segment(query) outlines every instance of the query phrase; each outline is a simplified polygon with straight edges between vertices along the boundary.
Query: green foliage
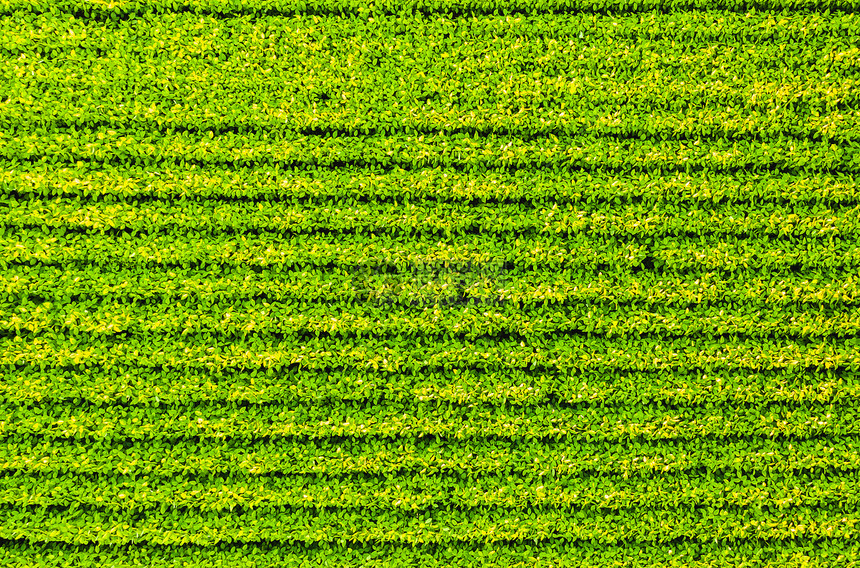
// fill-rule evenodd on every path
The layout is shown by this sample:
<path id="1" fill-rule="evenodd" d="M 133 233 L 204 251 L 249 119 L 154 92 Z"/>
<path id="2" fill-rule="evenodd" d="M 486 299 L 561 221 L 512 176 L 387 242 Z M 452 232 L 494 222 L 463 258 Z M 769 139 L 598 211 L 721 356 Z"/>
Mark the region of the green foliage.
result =
<path id="1" fill-rule="evenodd" d="M 860 565 L 860 279 L 860 19 L 856 0 L 643 1 L 561 0 L 373 0 L 0 0 L 0 566 L 22 568 L 101 566 L 360 567 L 847 567 Z"/>

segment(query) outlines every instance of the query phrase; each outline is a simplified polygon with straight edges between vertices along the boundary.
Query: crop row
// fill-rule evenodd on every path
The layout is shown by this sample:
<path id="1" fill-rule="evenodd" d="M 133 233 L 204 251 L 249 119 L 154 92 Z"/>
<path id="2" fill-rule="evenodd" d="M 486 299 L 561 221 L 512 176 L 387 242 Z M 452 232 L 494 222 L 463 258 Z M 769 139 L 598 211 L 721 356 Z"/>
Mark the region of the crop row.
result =
<path id="1" fill-rule="evenodd" d="M 607 138 L 554 136 L 527 140 L 517 137 L 434 134 L 423 136 L 282 136 L 264 132 L 197 135 L 189 133 L 177 133 L 161 136 L 133 131 L 70 129 L 63 133 L 35 133 L 16 136 L 0 132 L 0 159 L 55 165 L 86 161 L 144 165 L 198 163 L 202 164 L 279 165 L 328 167 L 346 164 L 383 167 L 402 166 L 414 168 L 455 166 L 470 171 L 506 168 L 546 168 L 563 170 L 608 168 L 628 172 L 647 170 L 710 170 L 760 169 L 860 172 L 860 143 L 838 144 L 784 138 L 765 142 L 749 140 L 686 141 L 613 140 Z"/>
<path id="2" fill-rule="evenodd" d="M 375 437 L 393 440 L 400 436 L 435 437 L 447 440 L 460 440 L 484 437 L 501 437 L 515 439 L 555 439 L 601 441 L 634 440 L 691 440 L 702 437 L 752 436 L 804 438 L 822 436 L 860 435 L 860 411 L 853 400 L 846 405 L 810 403 L 800 406 L 795 403 L 752 404 L 748 407 L 729 405 L 721 408 L 691 407 L 666 409 L 647 405 L 604 408 L 600 407 L 568 408 L 537 406 L 504 407 L 482 404 L 461 405 L 436 401 L 415 403 L 386 401 L 381 404 L 367 405 L 363 402 L 336 401 L 329 404 L 248 406 L 225 402 L 201 403 L 191 407 L 161 406 L 84 406 L 75 404 L 57 403 L 30 408 L 16 404 L 0 404 L 4 419 L 0 424 L 0 438 L 36 434 L 50 440 L 61 439 L 88 440 L 103 439 L 116 441 L 189 438 L 200 439 L 314 439 L 340 437 Z"/>
<path id="3" fill-rule="evenodd" d="M 644 172 L 637 175 L 614 175 L 599 171 L 578 173 L 521 170 L 511 173 L 496 171 L 472 173 L 437 168 L 411 171 L 395 168 L 385 173 L 353 167 L 350 171 L 237 168 L 228 170 L 217 168 L 172 168 L 165 170 L 147 170 L 136 167 L 103 170 L 82 164 L 78 167 L 34 168 L 20 165 L 0 171 L 0 196 L 32 199 L 70 197 L 107 201 L 164 199 L 176 201 L 192 199 L 306 201 L 333 208 L 354 206 L 365 202 L 422 200 L 428 202 L 478 203 L 518 202 L 539 204 L 570 203 L 594 207 L 635 203 L 665 208 L 668 203 L 698 208 L 705 204 L 755 203 L 756 207 L 782 202 L 798 206 L 802 204 L 852 205 L 858 202 L 858 183 L 853 175 L 730 172 L 701 174 Z"/>
<path id="4" fill-rule="evenodd" d="M 407 2 L 381 1 L 376 0 L 372 3 L 335 0 L 119 0 L 108 3 L 96 0 L 4 0 L 0 4 L 0 14 L 24 9 L 33 12 L 71 11 L 115 19 L 125 15 L 178 10 L 228 15 L 246 14 L 253 15 L 277 12 L 292 14 L 307 12 L 314 15 L 322 13 L 356 13 L 360 15 L 374 15 L 380 13 L 421 13 L 450 12 L 487 13 L 598 12 L 618 12 L 694 10 L 712 10 L 715 4 L 706 0 L 606 0 L 492 0 L 411 0 Z M 786 9 L 831 11 L 852 10 L 857 8 L 857 4 L 848 0 L 739 0 L 732 2 L 723 2 L 718 6 L 724 11 L 782 10 Z"/>
<path id="5" fill-rule="evenodd" d="M 314 509 L 359 508 L 371 515 L 380 510 L 395 509 L 416 511 L 450 507 L 464 509 L 493 507 L 515 509 L 534 507 L 555 507 L 568 510 L 613 511 L 635 508 L 654 509 L 717 507 L 721 508 L 756 507 L 776 511 L 797 507 L 853 507 L 860 504 L 860 479 L 854 470 L 829 479 L 813 474 L 791 474 L 741 480 L 721 478 L 712 474 L 665 474 L 654 477 L 615 478 L 611 476 L 573 477 L 562 476 L 539 480 L 527 476 L 489 475 L 467 480 L 455 474 L 415 477 L 408 475 L 389 477 L 359 475 L 333 478 L 314 475 L 278 476 L 218 476 L 201 478 L 194 476 L 153 477 L 72 475 L 54 477 L 42 475 L 0 477 L 0 505 L 20 507 L 69 507 L 80 506 L 118 511 L 164 510 L 175 507 L 228 513 L 236 508 L 269 510 L 282 507 Z"/>
<path id="6" fill-rule="evenodd" d="M 33 308 L 19 302 L 0 302 L 0 331 L 25 336 L 62 332 L 75 335 L 160 334 L 182 336 L 206 333 L 236 338 L 252 333 L 275 334 L 327 334 L 345 337 L 396 336 L 457 336 L 472 339 L 483 336 L 536 336 L 575 332 L 617 337 L 658 335 L 664 338 L 675 336 L 706 336 L 737 334 L 752 338 L 774 336 L 801 338 L 846 337 L 860 335 L 860 308 L 841 308 L 814 311 L 787 307 L 763 309 L 744 303 L 711 304 L 683 310 L 657 306 L 647 309 L 634 306 L 619 308 L 607 305 L 539 306 L 526 310 L 509 304 L 490 308 L 477 305 L 392 309 L 386 306 L 345 304 L 300 306 L 299 302 L 289 303 L 249 302 L 201 307 L 195 301 L 167 305 L 147 305 L 86 303 L 40 304 Z"/>
<path id="7" fill-rule="evenodd" d="M 599 203 L 582 208 L 563 203 L 536 207 L 521 203 L 503 204 L 421 203 L 415 202 L 344 205 L 308 204 L 299 205 L 279 202 L 161 201 L 150 201 L 142 203 L 99 203 L 85 206 L 78 200 L 10 200 L 0 204 L 0 226 L 23 228 L 66 228 L 76 230 L 151 232 L 219 232 L 249 233 L 261 231 L 300 233 L 328 232 L 405 234 L 430 233 L 450 235 L 467 232 L 518 234 L 563 234 L 582 233 L 605 236 L 665 237 L 671 235 L 770 235 L 783 238 L 834 236 L 844 237 L 860 235 L 860 206 L 835 210 L 817 204 L 806 207 L 764 203 L 752 211 L 745 205 L 717 205 L 694 208 L 665 203 L 652 206 L 638 204 L 625 207 L 609 203 Z"/>
<path id="8" fill-rule="evenodd" d="M 452 111 L 485 111 L 465 118 L 476 120 L 487 114 L 517 114 L 537 120 L 545 109 L 555 120 L 564 109 L 617 109 L 688 110 L 724 106 L 780 117 L 789 109 L 807 116 L 810 111 L 851 110 L 858 100 L 856 70 L 850 65 L 856 54 L 849 36 L 836 43 L 818 45 L 819 54 L 793 68 L 785 67 L 786 48 L 750 47 L 749 53 L 721 43 L 700 45 L 696 56 L 708 75 L 692 76 L 679 58 L 691 58 L 690 48 L 667 40 L 652 47 L 668 50 L 663 63 L 660 53 L 642 51 L 635 42 L 625 46 L 595 45 L 569 40 L 565 49 L 581 51 L 576 57 L 558 59 L 556 69 L 519 61 L 511 51 L 528 48 L 539 52 L 563 45 L 556 40 L 523 40 L 513 44 L 497 38 L 471 56 L 425 59 L 429 55 L 408 44 L 377 46 L 378 55 L 354 37 L 344 41 L 351 53 L 317 53 L 318 65 L 312 65 L 301 49 L 322 52 L 321 41 L 298 46 L 274 58 L 271 53 L 285 48 L 273 42 L 264 73 L 254 53 L 240 52 L 229 60 L 170 57 L 164 52 L 159 59 L 139 61 L 141 54 L 131 53 L 125 58 L 86 60 L 81 56 L 36 58 L 32 53 L 1 57 L 0 77 L 10 83 L 2 113 L 6 122 L 19 115 L 43 123 L 50 120 L 93 121 L 92 111 L 99 110 L 98 121 L 150 120 L 160 125 L 182 125 L 184 114 L 223 125 L 263 124 L 273 119 L 288 120 L 291 112 L 307 113 L 315 110 L 330 119 L 347 116 L 360 121 L 360 109 L 376 109 L 383 118 L 418 121 L 417 113 L 431 113 L 438 118 Z M 770 69 L 764 74 L 737 76 L 756 65 Z M 718 54 L 724 59 L 722 67 L 707 66 Z M 229 103 L 241 100 L 244 120 Z M 98 95 L 114 97 L 116 105 L 106 106 Z M 413 53 L 411 59 L 393 59 L 398 51 Z M 331 63 L 352 56 L 346 69 Z M 803 44 L 793 44 L 788 52 L 803 53 Z M 70 109 L 57 108 L 54 102 L 64 102 Z M 440 45 L 422 46 L 438 52 Z M 649 67 L 642 57 L 654 59 Z M 615 62 L 626 58 L 627 67 Z"/>
<path id="9" fill-rule="evenodd" d="M 633 546 L 628 542 L 614 544 L 579 541 L 574 547 L 563 541 L 487 543 L 401 544 L 392 543 L 372 544 L 321 543 L 308 544 L 267 542 L 207 545 L 158 545 L 142 542 L 130 547 L 111 548 L 96 544 L 32 543 L 11 542 L 0 549 L 0 562 L 11 568 L 78 568 L 82 565 L 109 565 L 116 568 L 130 568 L 145 565 L 153 568 L 229 566 L 237 568 L 304 568 L 310 563 L 337 568 L 369 568 L 375 566 L 423 566 L 429 568 L 482 568 L 495 565 L 513 568 L 609 568 L 621 565 L 633 568 L 673 568 L 681 564 L 690 568 L 805 568 L 811 564 L 821 568 L 855 568 L 860 562 L 860 545 L 846 540 L 835 543 L 826 539 L 798 537 L 773 543 L 765 541 L 713 541 L 677 540 L 670 543 L 641 542 Z"/>
<path id="10" fill-rule="evenodd" d="M 729 107 L 722 101 L 704 101 L 708 108 L 692 102 L 693 108 L 676 108 L 666 110 L 629 102 L 596 109 L 587 96 L 574 97 L 555 108 L 530 108 L 480 104 L 475 106 L 428 108 L 423 103 L 405 104 L 386 102 L 383 108 L 374 108 L 368 103 L 356 103 L 346 108 L 318 109 L 315 102 L 302 109 L 284 110 L 275 102 L 249 105 L 248 101 L 226 92 L 211 106 L 177 108 L 173 102 L 166 104 L 136 99 L 106 111 L 98 106 L 82 106 L 77 101 L 51 100 L 45 96 L 36 101 L 21 99 L 7 102 L 0 118 L 6 132 L 22 134 L 36 130 L 51 132 L 71 126 L 116 129 L 135 128 L 137 133 L 177 130 L 222 134 L 232 129 L 281 135 L 292 132 L 358 135 L 403 133 L 414 135 L 442 132 L 460 132 L 484 134 L 573 135 L 624 137 L 639 139 L 686 139 L 722 137 L 733 140 L 782 137 L 823 139 L 841 143 L 859 140 L 858 111 L 849 109 L 796 108 L 778 105 L 766 111 Z"/>
<path id="11" fill-rule="evenodd" d="M 333 41 L 321 27 L 318 37 L 303 37 L 288 30 L 269 30 L 237 49 L 217 36 L 231 33 L 222 23 L 191 22 L 171 41 L 161 25 L 149 26 L 143 31 L 119 32 L 95 49 L 85 45 L 98 31 L 80 30 L 76 46 L 48 48 L 38 44 L 23 52 L 7 48 L 0 58 L 8 67 L 3 75 L 19 87 L 38 83 L 100 86 L 118 94 L 126 91 L 130 80 L 134 85 L 162 72 L 156 83 L 167 88 L 167 99 L 187 94 L 207 98 L 200 90 L 201 81 L 237 71 L 237 77 L 215 88 L 227 90 L 257 78 L 263 93 L 274 94 L 275 80 L 286 80 L 285 89 L 292 94 L 300 84 L 316 90 L 330 83 L 366 88 L 369 83 L 414 84 L 422 93 L 439 93 L 438 85 L 459 86 L 454 94 L 459 99 L 467 95 L 462 88 L 486 76 L 488 83 L 479 87 L 479 94 L 506 83 L 511 73 L 531 73 L 532 80 L 516 89 L 521 103 L 528 94 L 544 97 L 531 89 L 536 86 L 569 95 L 582 81 L 565 75 L 574 70 L 591 79 L 635 79 L 631 88 L 642 90 L 641 82 L 650 76 L 666 81 L 676 73 L 695 82 L 742 82 L 760 87 L 777 78 L 787 78 L 801 69 L 807 72 L 806 81 L 813 77 L 832 80 L 843 74 L 852 79 L 858 65 L 852 58 L 860 28 L 854 21 L 851 28 L 831 36 L 775 42 L 752 43 L 740 51 L 732 41 L 678 41 L 671 37 L 648 40 L 565 37 L 480 36 L 468 37 L 463 33 L 410 37 L 404 33 L 380 37 L 355 34 Z M 740 79 L 733 74 L 753 66 L 760 66 L 761 76 Z M 416 77 L 388 78 L 383 72 L 398 69 Z M 116 70 L 119 84 L 111 87 L 105 83 L 110 69 Z M 332 59 L 343 59 L 347 66 L 331 66 Z M 150 85 L 143 94 L 153 96 L 155 85 Z M 71 39 L 74 33 L 64 27 L 61 33 Z M 93 73 L 83 77 L 82 72 L 91 65 Z M 704 94 L 701 85 L 687 88 Z"/>
<path id="12" fill-rule="evenodd" d="M 411 238 L 407 243 L 395 236 L 373 234 L 345 239 L 340 235 L 220 235 L 206 239 L 193 236 L 65 233 L 59 227 L 51 237 L 39 229 L 22 232 L 0 228 L 0 262 L 4 264 L 54 264 L 91 263 L 103 267 L 107 265 L 187 268 L 208 265 L 232 266 L 243 265 L 278 271 L 285 269 L 297 270 L 327 266 L 334 269 L 361 266 L 379 267 L 390 266 L 442 265 L 446 262 L 478 266 L 514 263 L 506 277 L 515 278 L 535 269 L 568 270 L 629 271 L 643 266 L 660 271 L 705 271 L 785 273 L 800 269 L 806 271 L 841 269 L 851 272 L 860 262 L 860 248 L 854 239 L 808 239 L 781 243 L 766 236 L 748 239 L 731 235 L 708 239 L 704 237 L 667 237 L 660 240 L 627 241 L 614 237 L 592 237 L 582 234 L 529 237 L 466 234 L 452 242 L 426 237 Z"/>
<path id="13" fill-rule="evenodd" d="M 99 49 L 113 52 L 143 47 L 135 41 L 150 40 L 164 41 L 166 45 L 184 45 L 189 56 L 255 50 L 272 45 L 268 40 L 277 39 L 276 46 L 284 46 L 284 42 L 299 42 L 354 39 L 359 34 L 362 38 L 375 39 L 411 34 L 456 45 L 461 41 L 495 37 L 513 38 L 606 39 L 717 41 L 727 38 L 763 42 L 776 39 L 809 41 L 824 36 L 849 37 L 860 33 L 860 18 L 852 12 L 826 14 L 818 11 L 798 11 L 775 14 L 769 11 L 736 12 L 720 9 L 672 13 L 617 13 L 610 15 L 583 11 L 508 15 L 476 14 L 452 17 L 444 13 L 376 14 L 372 20 L 365 16 L 336 14 L 322 15 L 299 13 L 289 16 L 269 14 L 264 19 L 248 14 L 226 18 L 210 13 L 185 11 L 143 13 L 132 19 L 85 19 L 74 14 L 56 11 L 39 13 L 13 12 L 0 22 L 7 50 Z"/>
<path id="14" fill-rule="evenodd" d="M 233 112 L 218 108 L 207 111 L 177 112 L 171 109 L 167 118 L 158 117 L 159 111 L 138 101 L 130 103 L 129 115 L 102 120 L 103 111 L 95 108 L 90 111 L 73 110 L 66 102 L 47 102 L 47 109 L 67 109 L 53 121 L 47 123 L 41 118 L 59 112 L 39 108 L 39 104 L 23 104 L 33 116 L 12 110 L 12 116 L 0 116 L 0 124 L 5 119 L 11 122 L 4 127 L 5 132 L 23 134 L 38 129 L 61 130 L 70 125 L 124 129 L 133 128 L 139 133 L 164 131 L 170 129 L 220 133 L 236 128 L 253 132 L 263 131 L 273 135 L 294 132 L 314 133 L 321 131 L 352 136 L 383 133 L 432 134 L 438 132 L 466 132 L 482 134 L 523 133 L 542 135 L 629 137 L 639 139 L 685 139 L 722 137 L 732 140 L 785 137 L 821 139 L 839 143 L 860 141 L 860 111 L 836 110 L 826 113 L 812 109 L 801 115 L 789 109 L 773 111 L 765 115 L 756 111 L 750 113 L 742 109 L 715 108 L 668 112 L 627 105 L 610 109 L 581 110 L 564 106 L 565 111 L 549 110 L 532 111 L 489 108 L 465 111 L 461 109 L 422 112 L 408 108 L 402 117 L 374 116 L 375 109 L 356 109 L 332 111 L 285 111 L 281 109 L 267 109 L 261 112 L 239 112 L 242 102 L 236 99 Z M 267 115 L 252 122 L 250 118 L 260 114 Z"/>
<path id="15" fill-rule="evenodd" d="M 695 405 L 718 406 L 780 403 L 805 405 L 816 403 L 846 405 L 860 398 L 860 375 L 854 372 L 828 370 L 817 372 L 787 369 L 755 372 L 719 369 L 610 373 L 600 370 L 587 370 L 566 374 L 548 374 L 510 368 L 501 373 L 458 368 L 450 373 L 428 370 L 415 373 L 385 373 L 356 370 L 320 371 L 221 371 L 207 372 L 136 367 L 69 369 L 31 365 L 6 368 L 0 386 L 0 403 L 14 405 L 70 404 L 91 405 L 187 405 L 205 403 L 305 405 L 315 403 L 328 407 L 335 403 L 413 402 L 467 405 L 496 405 L 511 408 L 521 405 L 575 405 L 580 408 L 601 407 L 640 407 L 652 404 L 680 407 Z"/>
<path id="16" fill-rule="evenodd" d="M 853 74 L 858 65 L 852 59 L 860 29 L 857 16 L 828 17 L 832 33 L 810 37 L 781 37 L 776 39 L 674 38 L 669 23 L 660 28 L 668 32 L 652 38 L 626 37 L 620 21 L 613 17 L 590 22 L 588 16 L 565 20 L 533 21 L 532 27 L 542 28 L 540 35 L 510 28 L 522 27 L 523 19 L 503 19 L 499 30 L 475 30 L 493 19 L 451 20 L 438 16 L 423 26 L 413 18 L 366 20 L 358 27 L 355 20 L 340 20 L 341 34 L 330 32 L 322 19 L 302 25 L 301 19 L 283 18 L 213 20 L 190 13 L 180 17 L 163 17 L 156 21 L 130 20 L 120 29 L 104 29 L 86 19 L 53 22 L 43 16 L 25 24 L 25 32 L 8 30 L 0 60 L 12 64 L 5 75 L 25 84 L 35 80 L 74 84 L 84 80 L 103 87 L 108 69 L 115 68 L 120 83 L 110 89 L 118 94 L 127 89 L 127 80 L 146 86 L 145 80 L 165 64 L 173 63 L 156 82 L 166 85 L 171 94 L 184 92 L 201 96 L 198 72 L 220 75 L 238 71 L 235 82 L 213 83 L 216 92 L 258 77 L 262 91 L 271 92 L 276 78 L 286 80 L 287 91 L 293 93 L 298 84 L 320 87 L 329 81 L 366 87 L 367 80 L 398 85 L 408 81 L 419 87 L 432 87 L 450 74 L 460 80 L 449 86 L 468 84 L 480 76 L 489 79 L 480 92 L 503 83 L 510 72 L 532 72 L 532 80 L 520 86 L 520 96 L 533 92 L 534 79 L 550 88 L 577 86 L 577 79 L 559 77 L 559 71 L 580 71 L 598 80 L 602 73 L 640 81 L 651 74 L 666 80 L 667 72 L 674 71 L 698 82 L 729 80 L 762 85 L 764 78 L 789 77 L 791 71 L 803 69 L 807 75 L 830 79 L 842 73 Z M 745 15 L 747 33 L 773 14 Z M 762 74 L 740 79 L 734 73 L 751 66 L 758 66 Z M 671 14 L 660 17 L 693 22 L 698 16 Z M 383 73 L 397 68 L 414 77 L 394 78 Z M 94 74 L 85 77 L 79 72 L 95 62 Z M 345 61 L 348 72 L 341 66 L 329 66 L 332 59 Z M 36 25 L 47 38 L 32 37 Z M 705 69 L 706 58 L 714 58 L 713 65 Z M 639 25 L 628 22 L 627 29 L 641 29 Z M 601 29 L 613 28 L 612 33 L 600 35 Z M 135 70 L 145 72 L 136 78 L 129 73 Z M 303 70 L 313 71 L 310 77 L 301 77 Z M 156 93 L 151 84 L 144 95 Z M 798 21 L 796 28 L 812 27 Z"/>
<path id="17" fill-rule="evenodd" d="M 40 96 L 38 102 L 20 98 L 6 102 L 0 121 L 7 133 L 23 135 L 40 129 L 43 136 L 70 126 L 127 130 L 139 134 L 176 129 L 222 134 L 232 129 L 258 133 L 265 132 L 273 136 L 296 132 L 310 133 L 323 132 L 359 135 L 404 133 L 414 135 L 442 132 L 460 132 L 483 134 L 527 134 L 531 136 L 604 136 L 643 139 L 687 139 L 720 137 L 736 140 L 765 137 L 771 139 L 782 137 L 822 139 L 831 142 L 856 142 L 860 137 L 857 127 L 858 111 L 849 109 L 826 110 L 814 101 L 809 108 L 793 108 L 793 103 L 760 111 L 728 106 L 724 101 L 690 102 L 692 108 L 682 108 L 676 98 L 671 109 L 655 108 L 655 104 L 630 102 L 598 107 L 585 96 L 567 94 L 563 101 L 547 108 L 516 106 L 508 98 L 506 103 L 488 104 L 482 101 L 474 104 L 450 103 L 392 102 L 383 98 L 373 101 L 355 101 L 336 108 L 317 108 L 317 102 L 308 102 L 301 108 L 286 109 L 276 101 L 258 104 L 232 93 L 218 93 L 208 89 L 215 102 L 177 108 L 174 100 L 152 102 L 137 98 L 108 111 L 93 103 Z"/>
<path id="18" fill-rule="evenodd" d="M 315 102 L 287 111 L 275 102 L 247 107 L 249 102 L 231 93 L 219 93 L 210 88 L 210 96 L 220 95 L 214 103 L 188 108 L 136 98 L 108 111 L 76 100 L 54 99 L 46 95 L 33 102 L 24 98 L 7 101 L 0 122 L 6 132 L 23 134 L 38 129 L 59 130 L 69 126 L 121 129 L 133 128 L 140 132 L 176 129 L 222 133 L 231 129 L 276 133 L 325 131 L 350 135 L 386 133 L 429 134 L 436 132 L 525 133 L 532 135 L 589 135 L 660 139 L 722 136 L 729 139 L 793 137 L 815 138 L 841 142 L 859 140 L 858 111 L 847 109 L 825 110 L 813 102 L 810 108 L 777 105 L 766 111 L 729 107 L 722 101 L 704 101 L 705 107 L 663 109 L 634 102 L 596 108 L 590 98 L 569 95 L 558 106 L 529 108 L 507 104 L 444 105 L 410 102 L 403 104 L 384 99 L 373 101 L 353 101 L 342 108 L 318 109 Z"/>
<path id="19" fill-rule="evenodd" d="M 569 439 L 513 440 L 502 438 L 476 438 L 459 441 L 406 436 L 396 439 L 350 437 L 308 440 L 259 439 L 180 439 L 122 440 L 94 439 L 85 444 L 72 439 L 48 439 L 34 434 L 0 440 L 0 471 L 10 475 L 39 474 L 58 476 L 82 474 L 157 476 L 233 474 L 289 476 L 310 474 L 336 476 L 370 474 L 389 477 L 402 474 L 417 477 L 446 473 L 473 479 L 487 475 L 529 476 L 540 483 L 558 476 L 603 474 L 623 478 L 709 471 L 747 484 L 754 477 L 808 473 L 826 477 L 860 469 L 860 440 L 855 436 L 829 436 L 794 439 L 734 436 L 672 440 L 606 440 L 599 442 Z"/>
<path id="20" fill-rule="evenodd" d="M 238 310 L 265 307 L 263 303 L 325 303 L 348 306 L 369 301 L 368 309 L 374 309 L 374 302 L 424 307 L 436 294 L 440 304 L 454 295 L 464 303 L 502 306 L 513 303 L 529 311 L 550 302 L 557 306 L 584 303 L 599 311 L 609 305 L 630 304 L 651 308 L 658 306 L 695 309 L 699 305 L 718 305 L 735 302 L 760 309 L 805 309 L 844 306 L 846 312 L 860 300 L 860 282 L 854 274 L 836 269 L 830 273 L 770 276 L 763 274 L 717 274 L 710 272 L 679 274 L 650 272 L 597 274 L 590 268 L 560 271 L 546 268 L 520 274 L 498 262 L 469 263 L 456 259 L 449 262 L 405 264 L 368 264 L 285 272 L 260 272 L 244 265 L 222 266 L 216 271 L 175 268 L 157 271 L 145 266 L 112 267 L 108 272 L 93 266 L 12 265 L 0 275 L 0 298 L 24 308 L 38 312 L 38 306 L 46 302 L 63 304 L 81 302 L 95 306 L 112 303 L 157 304 L 165 305 L 189 301 L 207 307 L 222 306 Z"/>
<path id="21" fill-rule="evenodd" d="M 718 336 L 704 342 L 698 337 L 656 338 L 619 338 L 559 336 L 548 339 L 538 336 L 526 340 L 481 338 L 469 340 L 411 337 L 345 339 L 337 337 L 303 339 L 299 344 L 294 337 L 254 334 L 240 340 L 203 335 L 178 338 L 154 334 L 123 337 L 91 337 L 50 332 L 41 337 L 25 340 L 20 336 L 0 339 L 0 365 L 19 365 L 34 364 L 50 367 L 77 365 L 110 367 L 134 365 L 169 368 L 208 369 L 361 369 L 387 372 L 416 371 L 431 368 L 448 371 L 466 367 L 496 371 L 511 369 L 550 370 L 563 373 L 586 369 L 602 369 L 608 372 L 682 369 L 747 369 L 752 371 L 805 368 L 818 370 L 841 369 L 855 371 L 860 367 L 860 338 L 819 340 L 763 339 L 750 340 Z"/>
<path id="22" fill-rule="evenodd" d="M 23 511 L 0 506 L 0 539 L 26 539 L 31 542 L 99 543 L 113 545 L 127 545 L 143 541 L 155 544 L 209 544 L 253 541 L 321 542 L 380 543 L 384 542 L 413 543 L 535 541 L 562 539 L 572 542 L 584 540 L 613 544 L 626 541 L 662 543 L 674 539 L 714 540 L 789 539 L 799 537 L 857 539 L 860 517 L 856 512 L 833 508 L 798 507 L 779 512 L 765 512 L 753 509 L 730 510 L 713 508 L 639 511 L 633 513 L 607 512 L 597 515 L 585 511 L 571 512 L 552 508 L 519 510 L 498 509 L 480 510 L 443 510 L 426 512 L 379 511 L 373 517 L 347 509 L 321 510 L 312 513 L 302 510 L 267 511 L 252 509 L 225 515 L 217 511 L 191 512 L 181 509 L 156 512 L 111 512 L 85 507 L 60 511 L 44 508 Z"/>

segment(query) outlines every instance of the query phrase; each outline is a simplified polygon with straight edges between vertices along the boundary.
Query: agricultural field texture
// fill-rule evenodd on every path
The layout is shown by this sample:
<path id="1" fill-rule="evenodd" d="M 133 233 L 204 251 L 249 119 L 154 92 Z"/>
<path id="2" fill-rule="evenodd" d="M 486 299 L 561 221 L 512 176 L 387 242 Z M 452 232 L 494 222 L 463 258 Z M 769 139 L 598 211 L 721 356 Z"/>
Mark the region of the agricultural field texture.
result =
<path id="1" fill-rule="evenodd" d="M 0 0 L 0 564 L 3 568 L 144 567 L 224 568 L 381 567 L 448 568 L 859 567 L 860 551 L 860 0 Z"/>

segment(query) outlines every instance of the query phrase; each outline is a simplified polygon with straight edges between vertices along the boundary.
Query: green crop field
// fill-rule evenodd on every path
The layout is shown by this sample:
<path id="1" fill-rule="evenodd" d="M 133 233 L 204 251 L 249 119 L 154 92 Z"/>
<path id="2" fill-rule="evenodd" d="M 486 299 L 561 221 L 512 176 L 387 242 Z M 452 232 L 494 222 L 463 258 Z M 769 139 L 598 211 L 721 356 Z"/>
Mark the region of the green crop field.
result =
<path id="1" fill-rule="evenodd" d="M 0 0 L 0 568 L 148 567 L 163 568 L 353 568 L 860 567 L 860 0 Z"/>

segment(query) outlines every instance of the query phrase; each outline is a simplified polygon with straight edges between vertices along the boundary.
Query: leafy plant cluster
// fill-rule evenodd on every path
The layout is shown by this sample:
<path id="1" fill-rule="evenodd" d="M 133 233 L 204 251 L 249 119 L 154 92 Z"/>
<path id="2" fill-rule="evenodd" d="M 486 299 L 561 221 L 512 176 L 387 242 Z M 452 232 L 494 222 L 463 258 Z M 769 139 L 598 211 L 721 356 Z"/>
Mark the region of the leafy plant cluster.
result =
<path id="1" fill-rule="evenodd" d="M 860 279 L 860 21 L 855 0 L 656 1 L 552 0 L 438 0 L 367 2 L 334 0 L 0 0 L 0 566 L 22 568 L 95 566 L 378 567 L 840 567 L 860 565 Z"/>

